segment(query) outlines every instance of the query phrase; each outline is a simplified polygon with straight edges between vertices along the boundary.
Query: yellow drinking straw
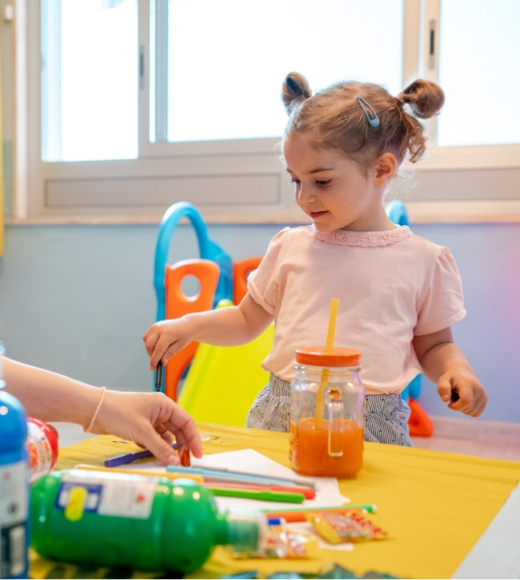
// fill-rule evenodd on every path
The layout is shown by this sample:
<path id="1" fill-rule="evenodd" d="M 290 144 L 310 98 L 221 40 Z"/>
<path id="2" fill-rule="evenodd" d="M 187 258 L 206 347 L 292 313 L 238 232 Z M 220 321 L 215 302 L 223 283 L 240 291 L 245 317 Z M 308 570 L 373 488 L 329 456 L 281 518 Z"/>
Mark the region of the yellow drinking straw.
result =
<path id="1" fill-rule="evenodd" d="M 329 369 L 325 368 L 322 372 L 319 388 L 317 394 L 315 418 L 315 429 L 321 429 L 323 417 L 324 405 L 324 394 L 328 381 L 329 373 Z M 327 336 L 325 349 L 325 353 L 330 353 L 333 351 L 333 347 L 336 323 L 339 306 L 339 298 L 332 298 L 331 303 Z"/>

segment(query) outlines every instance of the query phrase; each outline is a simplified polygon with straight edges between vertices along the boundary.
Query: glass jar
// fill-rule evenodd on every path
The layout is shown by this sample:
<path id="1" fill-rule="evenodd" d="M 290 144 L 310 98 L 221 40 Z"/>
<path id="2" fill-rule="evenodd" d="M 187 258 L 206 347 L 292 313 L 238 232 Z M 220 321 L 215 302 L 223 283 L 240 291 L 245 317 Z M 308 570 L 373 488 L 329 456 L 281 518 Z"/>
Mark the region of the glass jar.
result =
<path id="1" fill-rule="evenodd" d="M 365 389 L 359 377 L 361 353 L 357 350 L 345 348 L 333 348 L 331 352 L 326 353 L 324 347 L 299 348 L 296 352 L 296 375 L 291 386 L 290 429 L 290 459 L 294 470 L 304 475 L 346 478 L 355 476 L 363 466 L 363 446 Z"/>

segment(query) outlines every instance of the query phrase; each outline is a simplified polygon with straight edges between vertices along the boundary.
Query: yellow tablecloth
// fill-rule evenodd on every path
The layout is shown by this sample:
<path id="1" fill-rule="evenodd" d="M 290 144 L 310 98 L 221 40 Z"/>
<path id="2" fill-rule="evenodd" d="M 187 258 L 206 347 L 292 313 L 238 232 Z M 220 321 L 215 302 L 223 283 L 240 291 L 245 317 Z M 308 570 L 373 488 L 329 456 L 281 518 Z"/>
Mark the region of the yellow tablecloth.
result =
<path id="1" fill-rule="evenodd" d="M 356 544 L 353 551 L 322 550 L 320 560 L 232 560 L 224 548 L 217 548 L 202 570 L 189 576 L 195 578 L 211 578 L 247 570 L 260 570 L 265 576 L 284 569 L 315 574 L 328 563 L 337 563 L 361 576 L 371 570 L 406 578 L 449 578 L 488 526 L 520 479 L 520 462 L 487 459 L 457 454 L 365 442 L 364 467 L 355 480 L 340 480 L 340 491 L 356 504 L 377 504 L 377 514 L 370 514 L 370 519 L 390 534 L 390 539 Z M 200 433 L 210 433 L 212 438 L 203 445 L 204 454 L 251 448 L 288 467 L 288 434 L 199 423 Z M 110 436 L 101 436 L 61 450 L 56 469 L 68 469 L 79 463 L 102 465 L 106 458 L 137 449 L 134 444 L 120 441 Z M 31 557 L 31 576 L 36 578 L 53 577 L 56 564 L 42 559 L 33 553 Z M 60 577 L 79 577 L 74 568 L 60 565 Z M 511 538 L 511 549 L 517 549 L 517 539 Z"/>

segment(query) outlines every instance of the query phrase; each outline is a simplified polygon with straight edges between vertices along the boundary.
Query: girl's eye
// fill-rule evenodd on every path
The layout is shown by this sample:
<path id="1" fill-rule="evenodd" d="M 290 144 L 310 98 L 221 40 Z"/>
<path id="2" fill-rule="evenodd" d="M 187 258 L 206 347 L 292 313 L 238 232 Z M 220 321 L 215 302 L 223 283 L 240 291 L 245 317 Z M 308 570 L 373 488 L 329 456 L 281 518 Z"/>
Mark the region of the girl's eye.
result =
<path id="1" fill-rule="evenodd" d="M 326 186 L 330 184 L 331 180 L 329 179 L 325 180 L 316 180 L 316 184 L 320 186 Z"/>
<path id="2" fill-rule="evenodd" d="M 300 183 L 299 180 L 295 179 L 296 178 L 291 178 L 290 183 L 292 184 L 296 184 Z"/>

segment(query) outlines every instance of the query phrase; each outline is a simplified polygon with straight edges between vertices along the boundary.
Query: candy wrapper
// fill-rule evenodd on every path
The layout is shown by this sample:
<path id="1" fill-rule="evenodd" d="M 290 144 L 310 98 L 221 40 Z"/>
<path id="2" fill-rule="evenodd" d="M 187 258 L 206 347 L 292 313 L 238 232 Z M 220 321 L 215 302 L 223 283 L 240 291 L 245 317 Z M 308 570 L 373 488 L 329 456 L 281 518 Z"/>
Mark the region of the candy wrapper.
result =
<path id="1" fill-rule="evenodd" d="M 332 544 L 337 544 L 345 542 L 352 542 L 363 540 L 381 539 L 387 537 L 387 533 L 367 519 L 361 510 L 354 510 L 344 514 L 322 512 L 309 514 L 307 518 L 311 523 L 315 533 L 328 542 Z"/>
<path id="2" fill-rule="evenodd" d="M 278 559 L 303 559 L 316 557 L 319 551 L 319 547 L 317 539 L 311 535 L 289 530 L 282 524 L 280 525 L 269 525 L 264 527 L 261 533 L 258 548 L 254 551 L 244 552 L 240 552 L 230 547 L 233 558 L 255 558 Z"/>

